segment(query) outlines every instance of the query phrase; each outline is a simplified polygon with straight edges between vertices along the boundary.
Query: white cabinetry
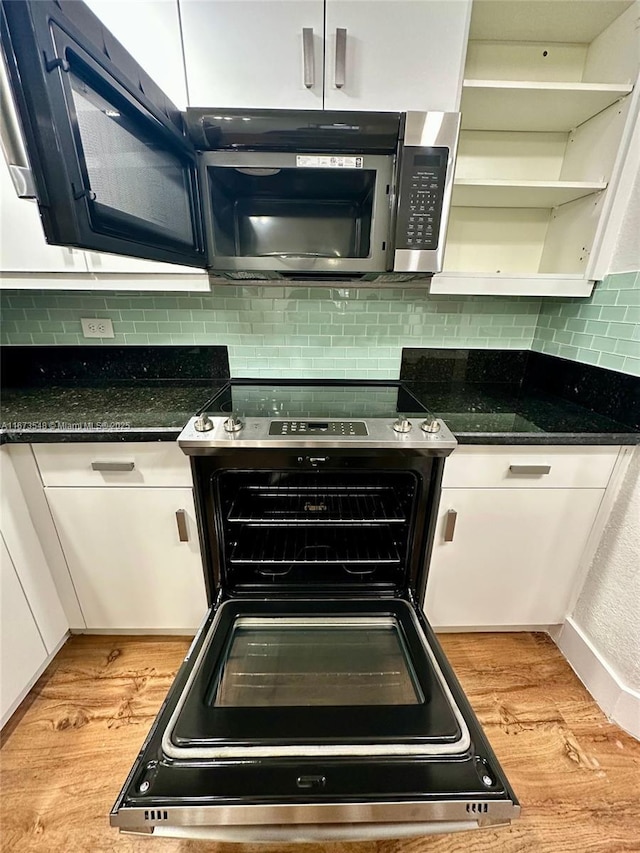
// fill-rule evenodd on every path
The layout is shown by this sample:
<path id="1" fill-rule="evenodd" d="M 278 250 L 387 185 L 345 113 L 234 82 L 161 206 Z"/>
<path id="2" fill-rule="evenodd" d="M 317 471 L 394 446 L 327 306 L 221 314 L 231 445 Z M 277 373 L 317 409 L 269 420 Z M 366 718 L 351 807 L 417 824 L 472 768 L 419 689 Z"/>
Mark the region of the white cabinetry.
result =
<path id="1" fill-rule="evenodd" d="M 0 727 L 4 725 L 23 697 L 31 684 L 34 674 L 38 672 L 47 660 L 48 654 L 23 590 L 3 538 L 0 538 L 0 670 L 1 674 L 0 697 Z"/>
<path id="2" fill-rule="evenodd" d="M 323 78 L 324 12 L 323 0 L 204 0 L 180 0 L 190 106 L 247 107 L 295 109 L 323 109 Z M 313 31 L 306 36 L 311 41 L 304 45 L 303 34 L 304 29 Z M 305 85 L 305 49 L 309 66 Z"/>
<path id="3" fill-rule="evenodd" d="M 12 461 L 10 448 L 6 446 L 0 450 L 1 515 L 0 520 L 2 554 L 1 583 L 1 620 L 2 638 L 0 679 L 0 726 L 4 724 L 58 649 L 66 637 L 69 624 L 59 599 L 46 558 L 35 530 L 30 513 Z"/>
<path id="4" fill-rule="evenodd" d="M 580 562 L 618 455 L 618 448 L 502 448 L 460 448 L 447 460 L 425 602 L 425 613 L 436 628 L 473 628 L 545 626 L 562 622 L 566 617 Z"/>
<path id="5" fill-rule="evenodd" d="M 640 4 L 607 0 L 593 4 L 557 0 L 552 4 L 534 0 L 474 0 L 461 107 L 462 127 L 443 274 L 434 278 L 432 293 L 475 292 L 589 295 L 594 279 L 602 278 L 609 268 L 604 239 L 617 187 L 638 112 L 637 80 L 640 61 L 637 38 Z"/>
<path id="6" fill-rule="evenodd" d="M 34 450 L 45 487 L 46 498 L 53 517 L 88 630 L 127 630 L 159 632 L 190 632 L 196 629 L 207 608 L 188 460 L 173 443 L 119 444 L 37 445 Z"/>
<path id="7" fill-rule="evenodd" d="M 195 106 L 356 110 L 458 110 L 470 6 L 468 0 L 277 0 L 180 0 L 190 103 Z"/>
<path id="8" fill-rule="evenodd" d="M 325 109 L 350 110 L 432 110 L 455 111 L 459 109 L 463 67 L 471 4 L 465 0 L 390 0 L 326 0 Z M 336 84 L 336 73 L 339 62 L 337 51 L 337 31 L 345 29 L 344 83 L 340 88 Z"/>
<path id="9" fill-rule="evenodd" d="M 178 5 L 174 0 L 85 0 L 86 4 L 180 110 L 187 106 L 186 83 Z"/>

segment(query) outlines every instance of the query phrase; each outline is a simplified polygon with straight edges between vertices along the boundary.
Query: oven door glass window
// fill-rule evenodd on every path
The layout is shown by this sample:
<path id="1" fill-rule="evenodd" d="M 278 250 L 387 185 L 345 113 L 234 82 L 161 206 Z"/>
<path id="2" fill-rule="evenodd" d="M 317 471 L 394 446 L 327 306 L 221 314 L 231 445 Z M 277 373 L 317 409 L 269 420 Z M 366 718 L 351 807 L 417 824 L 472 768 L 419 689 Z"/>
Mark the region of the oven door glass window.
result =
<path id="1" fill-rule="evenodd" d="M 290 618 L 277 619 L 241 617 L 237 619 L 212 692 L 211 704 L 219 707 L 318 706 L 416 705 L 424 700 L 396 620 L 392 617 L 328 618 L 321 624 L 310 624 L 308 619 Z"/>
<path id="2" fill-rule="evenodd" d="M 339 601 L 261 600 L 231 600 L 222 604 L 163 737 L 163 751 L 172 758 L 226 758 L 278 755 L 427 755 L 462 754 L 469 746 L 469 733 L 411 605 L 402 600 L 344 599 Z"/>

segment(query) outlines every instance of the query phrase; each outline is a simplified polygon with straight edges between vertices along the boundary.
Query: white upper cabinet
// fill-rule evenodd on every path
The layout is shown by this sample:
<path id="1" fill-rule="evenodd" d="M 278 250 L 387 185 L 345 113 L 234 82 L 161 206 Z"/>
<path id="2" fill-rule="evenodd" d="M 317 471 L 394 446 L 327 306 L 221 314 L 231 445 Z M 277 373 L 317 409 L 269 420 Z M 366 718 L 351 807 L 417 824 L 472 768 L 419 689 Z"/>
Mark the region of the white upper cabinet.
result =
<path id="1" fill-rule="evenodd" d="M 189 98 L 191 106 L 305 109 L 370 110 L 458 110 L 471 0 L 313 0 L 180 0 Z"/>
<path id="2" fill-rule="evenodd" d="M 352 110 L 429 110 L 458 111 L 471 2 L 461 0 L 326 0 L 325 109 Z"/>
<path id="3" fill-rule="evenodd" d="M 435 278 L 432 293 L 474 292 L 474 278 L 482 288 L 490 276 L 496 287 L 489 292 L 535 293 L 538 286 L 558 295 L 589 295 L 593 280 L 603 277 L 609 269 L 603 238 L 611 222 L 612 206 L 630 144 L 630 134 L 638 115 L 637 81 L 640 59 L 637 31 L 640 18 L 640 3 L 629 0 L 552 0 L 474 0 L 461 104 L 462 126 L 443 275 Z"/>
<path id="4" fill-rule="evenodd" d="M 176 0 L 84 0 L 89 7 L 173 102 L 178 108 L 183 109 L 187 106 L 187 95 L 178 6 Z"/>
<path id="5" fill-rule="evenodd" d="M 324 0 L 180 0 L 189 100 L 191 106 L 211 106 L 245 108 L 323 109 L 323 80 Z"/>

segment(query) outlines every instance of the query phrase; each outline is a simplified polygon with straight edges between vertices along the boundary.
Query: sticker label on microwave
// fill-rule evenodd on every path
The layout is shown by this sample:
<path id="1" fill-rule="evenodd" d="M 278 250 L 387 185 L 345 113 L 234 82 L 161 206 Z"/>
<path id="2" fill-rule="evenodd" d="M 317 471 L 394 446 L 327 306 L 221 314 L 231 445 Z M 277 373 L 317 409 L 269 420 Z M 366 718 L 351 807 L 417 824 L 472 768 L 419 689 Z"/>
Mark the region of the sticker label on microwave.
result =
<path id="1" fill-rule="evenodd" d="M 362 155 L 347 156 L 341 155 L 336 156 L 332 155 L 297 155 L 296 162 L 297 167 L 306 168 L 337 168 L 362 169 L 364 158 Z"/>

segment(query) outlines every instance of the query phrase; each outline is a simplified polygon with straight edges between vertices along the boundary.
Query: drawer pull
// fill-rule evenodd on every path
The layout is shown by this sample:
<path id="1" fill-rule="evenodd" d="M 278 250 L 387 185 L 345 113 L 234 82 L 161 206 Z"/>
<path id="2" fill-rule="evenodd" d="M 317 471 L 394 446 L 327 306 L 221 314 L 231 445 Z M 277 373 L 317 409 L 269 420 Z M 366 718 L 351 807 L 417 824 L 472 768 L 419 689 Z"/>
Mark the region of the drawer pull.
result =
<path id="1" fill-rule="evenodd" d="M 176 510 L 176 521 L 178 530 L 179 542 L 189 542 L 189 536 L 186 511 L 183 509 Z"/>
<path id="2" fill-rule="evenodd" d="M 92 470 L 104 472 L 130 472 L 134 470 L 135 466 L 135 462 L 133 461 L 125 462 L 127 461 L 118 462 L 120 461 L 92 461 L 91 466 Z"/>
<path id="3" fill-rule="evenodd" d="M 551 469 L 551 465 L 539 464 L 511 464 L 509 468 L 510 473 L 516 475 L 545 475 L 550 473 Z"/>
<path id="4" fill-rule="evenodd" d="M 454 537 L 455 528 L 457 519 L 457 511 L 452 509 L 447 512 L 445 521 L 444 542 L 452 542 Z"/>

